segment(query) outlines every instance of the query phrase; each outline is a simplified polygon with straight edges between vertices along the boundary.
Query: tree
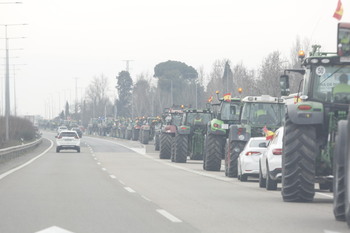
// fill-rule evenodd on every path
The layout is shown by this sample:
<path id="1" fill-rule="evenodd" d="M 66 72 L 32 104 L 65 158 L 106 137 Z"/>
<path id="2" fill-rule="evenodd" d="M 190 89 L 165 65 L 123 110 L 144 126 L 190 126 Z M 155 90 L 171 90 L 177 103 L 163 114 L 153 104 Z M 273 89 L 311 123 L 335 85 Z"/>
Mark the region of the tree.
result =
<path id="1" fill-rule="evenodd" d="M 151 92 L 150 81 L 146 81 L 146 76 L 145 74 L 141 74 L 138 80 L 135 84 L 133 90 L 133 102 L 134 112 L 136 116 L 150 116 L 153 114 L 153 110 L 154 104 L 152 103 Z"/>
<path id="2" fill-rule="evenodd" d="M 131 77 L 130 76 L 129 72 L 125 71 L 121 71 L 116 78 L 117 78 L 117 85 L 116 87 L 118 91 L 118 97 L 116 101 L 117 110 L 117 114 L 118 116 L 127 117 L 131 117 L 132 115 L 132 108 L 131 110 L 132 105 L 131 100 L 132 102 L 132 95 L 133 81 Z"/>
<path id="3" fill-rule="evenodd" d="M 283 72 L 284 68 L 283 63 L 286 61 L 281 59 L 281 55 L 279 51 L 275 51 L 271 53 L 263 60 L 263 62 L 259 71 L 259 78 L 257 82 L 257 94 L 261 95 L 262 94 L 267 94 L 273 96 L 280 96 L 280 92 L 279 79 L 280 76 Z"/>
<path id="4" fill-rule="evenodd" d="M 173 104 L 180 105 L 182 104 L 187 105 L 186 103 L 189 101 L 186 97 L 187 92 L 190 84 L 194 82 L 198 78 L 198 74 L 196 70 L 191 66 L 189 66 L 182 62 L 168 60 L 170 61 L 160 63 L 155 66 L 154 71 L 154 77 L 158 78 L 157 85 L 159 89 L 159 100 L 161 104 L 162 108 L 169 106 Z"/>
<path id="5" fill-rule="evenodd" d="M 86 93 L 89 104 L 91 115 L 93 118 L 100 117 L 107 115 L 111 115 L 110 105 L 111 106 L 112 105 L 110 102 L 108 95 L 109 86 L 107 77 L 106 77 L 102 74 L 101 73 L 100 77 L 95 76 L 92 81 L 90 85 L 88 87 Z M 110 111 L 106 112 L 107 108 Z"/>

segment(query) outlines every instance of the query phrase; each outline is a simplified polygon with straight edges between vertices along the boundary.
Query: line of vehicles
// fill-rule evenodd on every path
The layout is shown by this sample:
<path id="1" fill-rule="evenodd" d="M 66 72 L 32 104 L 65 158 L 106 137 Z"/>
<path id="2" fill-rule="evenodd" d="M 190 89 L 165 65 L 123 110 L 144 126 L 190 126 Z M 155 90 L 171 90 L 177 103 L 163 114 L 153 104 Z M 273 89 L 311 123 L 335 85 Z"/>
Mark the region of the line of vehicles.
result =
<path id="1" fill-rule="evenodd" d="M 221 98 L 217 92 L 217 100 L 205 109 L 179 108 L 174 107 L 165 110 L 162 117 L 140 119 L 129 124 L 124 124 L 123 128 L 118 129 L 115 136 L 139 141 L 145 144 L 154 139 L 155 150 L 159 152 L 159 159 L 169 159 L 173 162 L 184 163 L 189 159 L 198 160 L 203 160 L 203 169 L 210 171 L 220 171 L 223 160 L 225 166 L 225 175 L 229 177 L 236 177 L 243 182 L 251 176 L 259 177 L 259 187 L 269 190 L 277 190 L 277 184 L 281 183 L 281 192 L 284 202 L 309 202 L 314 200 L 316 182 L 321 190 L 333 191 L 334 195 L 333 213 L 337 221 L 346 221 L 350 227 L 350 155 L 349 144 L 350 126 L 349 119 L 350 91 L 347 87 L 350 74 L 350 23 L 338 23 L 337 52 L 331 53 L 321 52 L 319 44 L 312 46 L 312 50 L 307 58 L 303 52 L 299 52 L 300 68 L 286 69 L 280 79 L 281 97 L 274 97 L 266 95 L 259 96 L 233 97 L 228 93 Z M 304 75 L 297 94 L 290 95 L 289 86 L 289 80 L 293 73 Z"/>

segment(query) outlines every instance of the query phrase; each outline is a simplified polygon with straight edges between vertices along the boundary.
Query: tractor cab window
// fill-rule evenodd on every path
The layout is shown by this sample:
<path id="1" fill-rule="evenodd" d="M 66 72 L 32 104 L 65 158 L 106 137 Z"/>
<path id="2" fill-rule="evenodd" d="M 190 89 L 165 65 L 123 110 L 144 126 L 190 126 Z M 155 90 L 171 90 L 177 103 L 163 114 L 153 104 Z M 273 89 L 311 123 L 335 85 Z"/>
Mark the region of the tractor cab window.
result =
<path id="1" fill-rule="evenodd" d="M 315 99 L 325 102 L 343 102 L 350 103 L 350 66 L 342 66 L 339 65 L 335 66 L 321 66 L 315 67 L 311 75 L 315 75 L 313 86 L 313 92 L 312 94 Z"/>
<path id="2" fill-rule="evenodd" d="M 240 105 L 236 104 L 234 104 L 231 102 L 224 102 L 222 103 L 221 112 L 221 119 L 224 120 L 239 120 L 240 109 Z"/>
<path id="3" fill-rule="evenodd" d="M 182 117 L 182 115 L 173 115 L 172 118 L 172 124 L 178 126 L 180 126 Z"/>
<path id="4" fill-rule="evenodd" d="M 245 103 L 242 112 L 242 121 L 244 121 L 254 125 L 281 125 L 283 120 L 285 107 L 284 108 L 284 104 L 270 103 L 258 103 L 252 102 L 250 103 Z"/>

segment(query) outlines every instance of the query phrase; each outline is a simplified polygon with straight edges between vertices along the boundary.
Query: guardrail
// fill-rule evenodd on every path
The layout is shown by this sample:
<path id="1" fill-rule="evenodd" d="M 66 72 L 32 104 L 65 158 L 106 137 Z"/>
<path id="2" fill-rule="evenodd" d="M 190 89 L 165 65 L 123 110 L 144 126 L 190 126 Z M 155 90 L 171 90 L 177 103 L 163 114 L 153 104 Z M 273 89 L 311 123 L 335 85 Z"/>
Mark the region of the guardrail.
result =
<path id="1" fill-rule="evenodd" d="M 42 141 L 42 138 L 39 139 L 33 142 L 22 145 L 10 147 L 2 149 L 0 149 L 0 163 L 5 162 L 18 157 L 31 150 L 38 146 Z"/>

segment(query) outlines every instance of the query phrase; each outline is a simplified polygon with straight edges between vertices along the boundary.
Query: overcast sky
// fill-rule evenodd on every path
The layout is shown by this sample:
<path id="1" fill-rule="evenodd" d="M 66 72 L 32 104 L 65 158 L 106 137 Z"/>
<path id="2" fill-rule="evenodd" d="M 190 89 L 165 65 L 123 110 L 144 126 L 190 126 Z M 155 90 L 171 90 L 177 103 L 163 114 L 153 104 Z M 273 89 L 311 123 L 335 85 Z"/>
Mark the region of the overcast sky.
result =
<path id="1" fill-rule="evenodd" d="M 297 37 L 310 39 L 312 43 L 322 44 L 323 51 L 336 51 L 336 29 L 338 21 L 332 17 L 339 0 L 240 0 L 178 0 L 174 1 L 162 0 L 34 0 L 22 0 L 23 4 L 0 4 L 0 24 L 24 23 L 29 25 L 8 27 L 8 37 L 27 37 L 23 39 L 10 39 L 10 52 L 11 92 L 14 93 L 13 77 L 15 76 L 17 114 L 39 114 L 48 116 L 48 106 L 56 113 L 63 109 L 65 98 L 74 102 L 75 90 L 75 78 L 77 78 L 79 98 L 93 77 L 103 74 L 109 78 L 111 91 L 115 91 L 116 77 L 120 71 L 125 70 L 126 64 L 125 60 L 130 60 L 130 72 L 133 78 L 142 72 L 153 76 L 153 67 L 162 61 L 173 60 L 181 61 L 197 69 L 203 65 L 205 73 L 209 73 L 215 60 L 229 58 L 233 64 L 241 62 L 250 69 L 257 69 L 268 54 L 273 51 L 279 50 L 284 57 L 289 57 L 290 50 Z M 350 21 L 350 3 L 343 0 L 344 12 L 342 22 Z M 3 103 L 5 68 L 0 73 L 1 83 L 1 99 Z M 5 58 L 5 42 L 2 38 L 0 42 L 0 52 Z M 0 29 L 1 38 L 6 37 L 3 25 Z M 3 104 L 0 108 L 0 114 L 4 112 Z M 12 95 L 11 104 L 13 110 L 14 100 Z M 0 2 L 7 2 L 11 0 L 0 0 Z"/>

